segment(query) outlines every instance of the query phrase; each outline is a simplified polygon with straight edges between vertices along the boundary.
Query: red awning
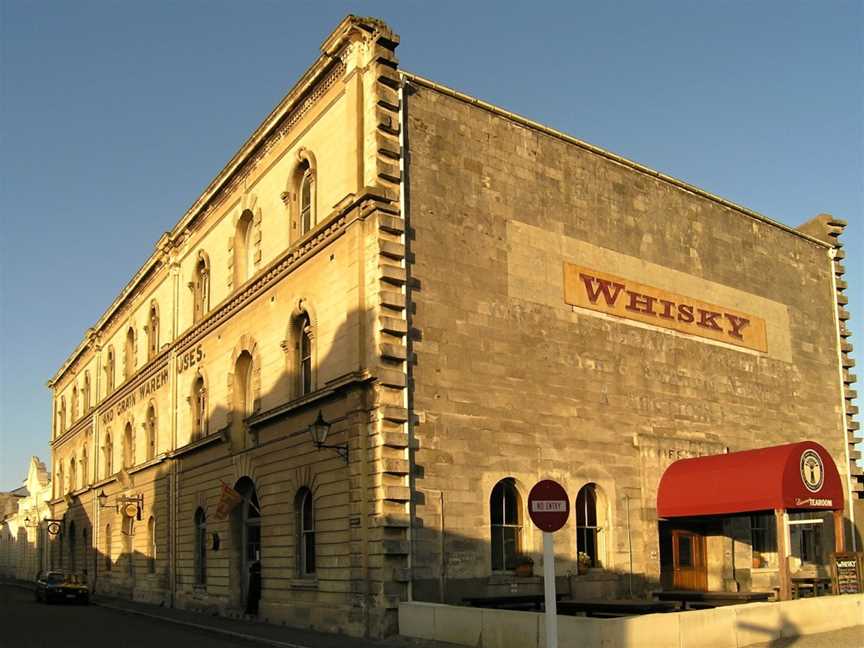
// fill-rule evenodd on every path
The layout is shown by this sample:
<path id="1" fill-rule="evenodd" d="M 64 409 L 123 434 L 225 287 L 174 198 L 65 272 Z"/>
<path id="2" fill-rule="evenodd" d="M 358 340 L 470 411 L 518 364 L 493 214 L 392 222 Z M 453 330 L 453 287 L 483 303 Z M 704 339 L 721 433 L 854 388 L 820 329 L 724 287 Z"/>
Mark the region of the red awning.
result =
<path id="1" fill-rule="evenodd" d="M 679 460 L 668 466 L 660 481 L 657 498 L 657 511 L 660 518 L 732 514 L 778 509 L 797 510 L 842 510 L 844 501 L 842 483 L 833 459 L 821 444 L 810 441 L 726 454 Z"/>

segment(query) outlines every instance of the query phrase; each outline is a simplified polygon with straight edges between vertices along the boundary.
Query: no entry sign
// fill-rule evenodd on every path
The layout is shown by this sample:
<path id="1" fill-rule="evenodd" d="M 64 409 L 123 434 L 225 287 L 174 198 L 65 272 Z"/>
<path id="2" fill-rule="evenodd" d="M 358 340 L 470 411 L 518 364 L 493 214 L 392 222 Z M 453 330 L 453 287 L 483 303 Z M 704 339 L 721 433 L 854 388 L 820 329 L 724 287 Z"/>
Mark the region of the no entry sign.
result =
<path id="1" fill-rule="evenodd" d="M 543 480 L 534 485 L 529 494 L 528 501 L 529 515 L 536 526 L 543 531 L 550 533 L 557 531 L 564 526 L 569 516 L 570 507 L 569 498 L 564 488 L 556 482 L 551 480 Z"/>

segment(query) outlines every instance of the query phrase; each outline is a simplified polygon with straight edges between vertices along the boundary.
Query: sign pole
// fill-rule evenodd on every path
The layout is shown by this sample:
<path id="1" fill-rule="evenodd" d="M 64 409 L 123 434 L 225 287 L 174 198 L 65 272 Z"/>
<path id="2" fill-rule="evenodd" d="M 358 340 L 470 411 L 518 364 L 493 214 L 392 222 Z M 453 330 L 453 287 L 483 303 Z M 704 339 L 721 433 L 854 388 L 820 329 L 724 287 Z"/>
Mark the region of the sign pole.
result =
<path id="1" fill-rule="evenodd" d="M 559 484 L 551 480 L 540 480 L 531 490 L 528 497 L 528 509 L 532 522 L 542 531 L 543 541 L 543 560 L 546 648 L 558 648 L 554 544 L 553 534 L 564 526 L 569 516 L 570 504 L 566 490 Z"/>
<path id="2" fill-rule="evenodd" d="M 546 648 L 558 648 L 556 591 L 554 557 L 554 546 L 553 533 L 543 531 L 543 547 L 544 555 L 543 559 L 544 581 L 545 609 Z"/>

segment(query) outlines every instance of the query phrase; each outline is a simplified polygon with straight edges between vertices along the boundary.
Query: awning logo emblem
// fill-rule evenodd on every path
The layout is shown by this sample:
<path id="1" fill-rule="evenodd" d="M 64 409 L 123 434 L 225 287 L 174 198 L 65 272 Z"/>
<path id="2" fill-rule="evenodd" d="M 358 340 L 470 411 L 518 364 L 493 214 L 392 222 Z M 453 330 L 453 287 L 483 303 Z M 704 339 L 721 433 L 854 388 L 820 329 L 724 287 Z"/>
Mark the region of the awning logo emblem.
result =
<path id="1" fill-rule="evenodd" d="M 807 449 L 802 453 L 800 463 L 800 470 L 802 481 L 806 488 L 811 492 L 816 493 L 821 489 L 824 479 L 824 468 L 822 460 L 820 456 L 815 450 Z"/>

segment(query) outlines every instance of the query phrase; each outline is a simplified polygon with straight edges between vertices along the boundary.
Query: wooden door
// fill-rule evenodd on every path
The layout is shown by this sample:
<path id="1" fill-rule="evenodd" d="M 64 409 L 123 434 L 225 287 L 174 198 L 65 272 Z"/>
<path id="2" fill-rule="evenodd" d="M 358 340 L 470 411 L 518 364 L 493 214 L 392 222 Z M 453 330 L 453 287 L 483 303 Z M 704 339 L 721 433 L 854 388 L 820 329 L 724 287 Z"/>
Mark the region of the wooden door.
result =
<path id="1" fill-rule="evenodd" d="M 673 569 L 673 589 L 703 591 L 707 590 L 707 567 L 705 538 L 700 534 L 683 530 L 672 530 Z"/>

